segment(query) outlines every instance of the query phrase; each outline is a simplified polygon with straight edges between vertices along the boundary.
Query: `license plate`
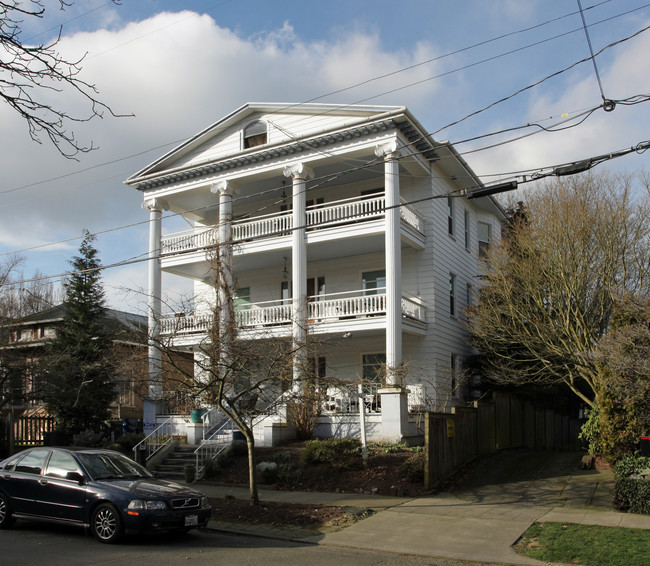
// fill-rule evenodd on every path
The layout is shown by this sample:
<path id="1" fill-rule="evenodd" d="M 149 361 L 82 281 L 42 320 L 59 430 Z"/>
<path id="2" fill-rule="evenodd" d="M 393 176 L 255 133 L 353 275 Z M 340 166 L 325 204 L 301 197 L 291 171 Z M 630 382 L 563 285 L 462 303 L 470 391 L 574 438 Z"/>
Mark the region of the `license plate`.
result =
<path id="1" fill-rule="evenodd" d="M 185 526 L 198 526 L 198 515 L 188 515 L 186 516 L 185 517 Z"/>

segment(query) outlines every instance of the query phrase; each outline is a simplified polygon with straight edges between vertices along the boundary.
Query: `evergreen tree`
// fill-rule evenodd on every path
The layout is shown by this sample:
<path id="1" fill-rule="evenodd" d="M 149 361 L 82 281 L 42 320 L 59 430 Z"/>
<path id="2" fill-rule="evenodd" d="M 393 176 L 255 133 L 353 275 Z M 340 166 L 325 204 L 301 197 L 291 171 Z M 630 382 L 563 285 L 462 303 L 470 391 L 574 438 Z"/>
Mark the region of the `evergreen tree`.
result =
<path id="1" fill-rule="evenodd" d="M 46 372 L 44 401 L 47 409 L 56 419 L 58 431 L 69 439 L 75 434 L 88 429 L 98 432 L 109 415 L 109 405 L 115 397 L 115 387 L 114 383 L 115 365 L 112 354 L 112 342 L 105 324 L 106 313 L 104 293 L 99 269 L 101 264 L 97 256 L 97 251 L 93 246 L 94 237 L 87 232 L 79 249 L 80 255 L 70 261 L 74 272 L 65 283 L 64 320 L 55 337 L 49 345 L 49 353 L 45 367 Z"/>

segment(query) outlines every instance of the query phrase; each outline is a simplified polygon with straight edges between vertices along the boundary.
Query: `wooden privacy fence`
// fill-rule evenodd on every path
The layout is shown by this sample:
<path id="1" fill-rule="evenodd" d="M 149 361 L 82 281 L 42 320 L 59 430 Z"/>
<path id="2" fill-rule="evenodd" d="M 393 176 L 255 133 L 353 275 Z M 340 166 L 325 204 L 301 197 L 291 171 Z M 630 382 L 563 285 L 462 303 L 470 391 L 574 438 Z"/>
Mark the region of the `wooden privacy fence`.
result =
<path id="1" fill-rule="evenodd" d="M 499 393 L 489 402 L 476 402 L 473 407 L 464 408 L 454 407 L 451 413 L 427 413 L 425 423 L 425 487 L 431 488 L 435 482 L 444 479 L 460 466 L 480 456 L 504 449 L 515 448 L 526 448 L 542 450 L 577 450 L 579 446 L 578 439 L 579 425 L 577 420 L 548 409 L 537 408 L 530 402 Z"/>
<path id="2" fill-rule="evenodd" d="M 44 445 L 45 434 L 54 430 L 55 426 L 55 422 L 52 417 L 38 416 L 32 416 L 28 417 L 22 417 L 16 418 L 13 422 L 12 438 L 14 447 L 18 448 L 23 447 Z"/>

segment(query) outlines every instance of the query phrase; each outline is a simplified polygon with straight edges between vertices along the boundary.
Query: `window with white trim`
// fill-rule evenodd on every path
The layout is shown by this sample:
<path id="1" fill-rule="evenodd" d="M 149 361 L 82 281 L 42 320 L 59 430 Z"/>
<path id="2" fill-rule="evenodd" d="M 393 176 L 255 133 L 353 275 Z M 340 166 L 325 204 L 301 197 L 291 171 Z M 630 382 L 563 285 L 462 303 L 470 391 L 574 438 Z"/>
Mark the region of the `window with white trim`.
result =
<path id="1" fill-rule="evenodd" d="M 243 131 L 243 148 L 247 149 L 262 145 L 267 143 L 267 125 L 264 121 L 258 120 L 247 125 Z"/>
<path id="2" fill-rule="evenodd" d="M 452 197 L 447 197 L 447 205 L 448 227 L 448 234 L 453 237 L 454 234 L 454 202 Z"/>
<path id="3" fill-rule="evenodd" d="M 451 385 L 450 383 L 451 390 L 451 394 L 453 398 L 457 398 L 459 391 L 459 386 L 457 377 L 458 367 L 458 356 L 452 353 L 450 357 L 450 365 Z"/>
<path id="4" fill-rule="evenodd" d="M 456 315 L 456 300 L 455 293 L 456 281 L 456 277 L 453 273 L 449 273 L 449 308 L 450 316 L 455 317 Z"/>
<path id="5" fill-rule="evenodd" d="M 491 241 L 491 228 L 490 224 L 483 222 L 478 222 L 478 233 L 479 255 L 481 257 L 485 257 L 489 249 Z"/>
<path id="6" fill-rule="evenodd" d="M 233 301 L 234 310 L 237 311 L 246 310 L 250 309 L 251 304 L 250 293 L 250 287 L 239 287 L 234 294 Z"/>

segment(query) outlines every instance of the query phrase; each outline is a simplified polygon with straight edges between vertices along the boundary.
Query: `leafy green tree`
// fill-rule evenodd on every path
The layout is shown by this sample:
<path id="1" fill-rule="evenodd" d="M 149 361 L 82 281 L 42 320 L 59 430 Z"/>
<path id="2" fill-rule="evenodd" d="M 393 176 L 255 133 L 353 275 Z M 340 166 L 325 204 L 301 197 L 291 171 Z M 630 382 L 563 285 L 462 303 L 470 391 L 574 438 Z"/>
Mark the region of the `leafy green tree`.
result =
<path id="1" fill-rule="evenodd" d="M 115 364 L 112 354 L 112 342 L 105 325 L 105 300 L 100 271 L 101 264 L 97 256 L 97 251 L 93 246 L 94 237 L 87 232 L 79 250 L 80 254 L 71 261 L 73 273 L 64 284 L 66 296 L 64 302 L 65 311 L 63 325 L 57 330 L 56 337 L 50 342 L 48 355 L 44 365 L 45 377 L 44 401 L 47 409 L 56 419 L 58 431 L 67 437 L 85 430 L 98 431 L 109 415 L 109 405 L 115 396 Z"/>
<path id="2" fill-rule="evenodd" d="M 650 434 L 650 298 L 641 298 L 628 295 L 616 303 L 612 317 L 612 328 L 608 335 L 601 340 L 595 355 L 600 370 L 599 391 L 599 449 L 610 460 L 617 460 L 622 456 L 635 450 L 641 437 Z"/>

